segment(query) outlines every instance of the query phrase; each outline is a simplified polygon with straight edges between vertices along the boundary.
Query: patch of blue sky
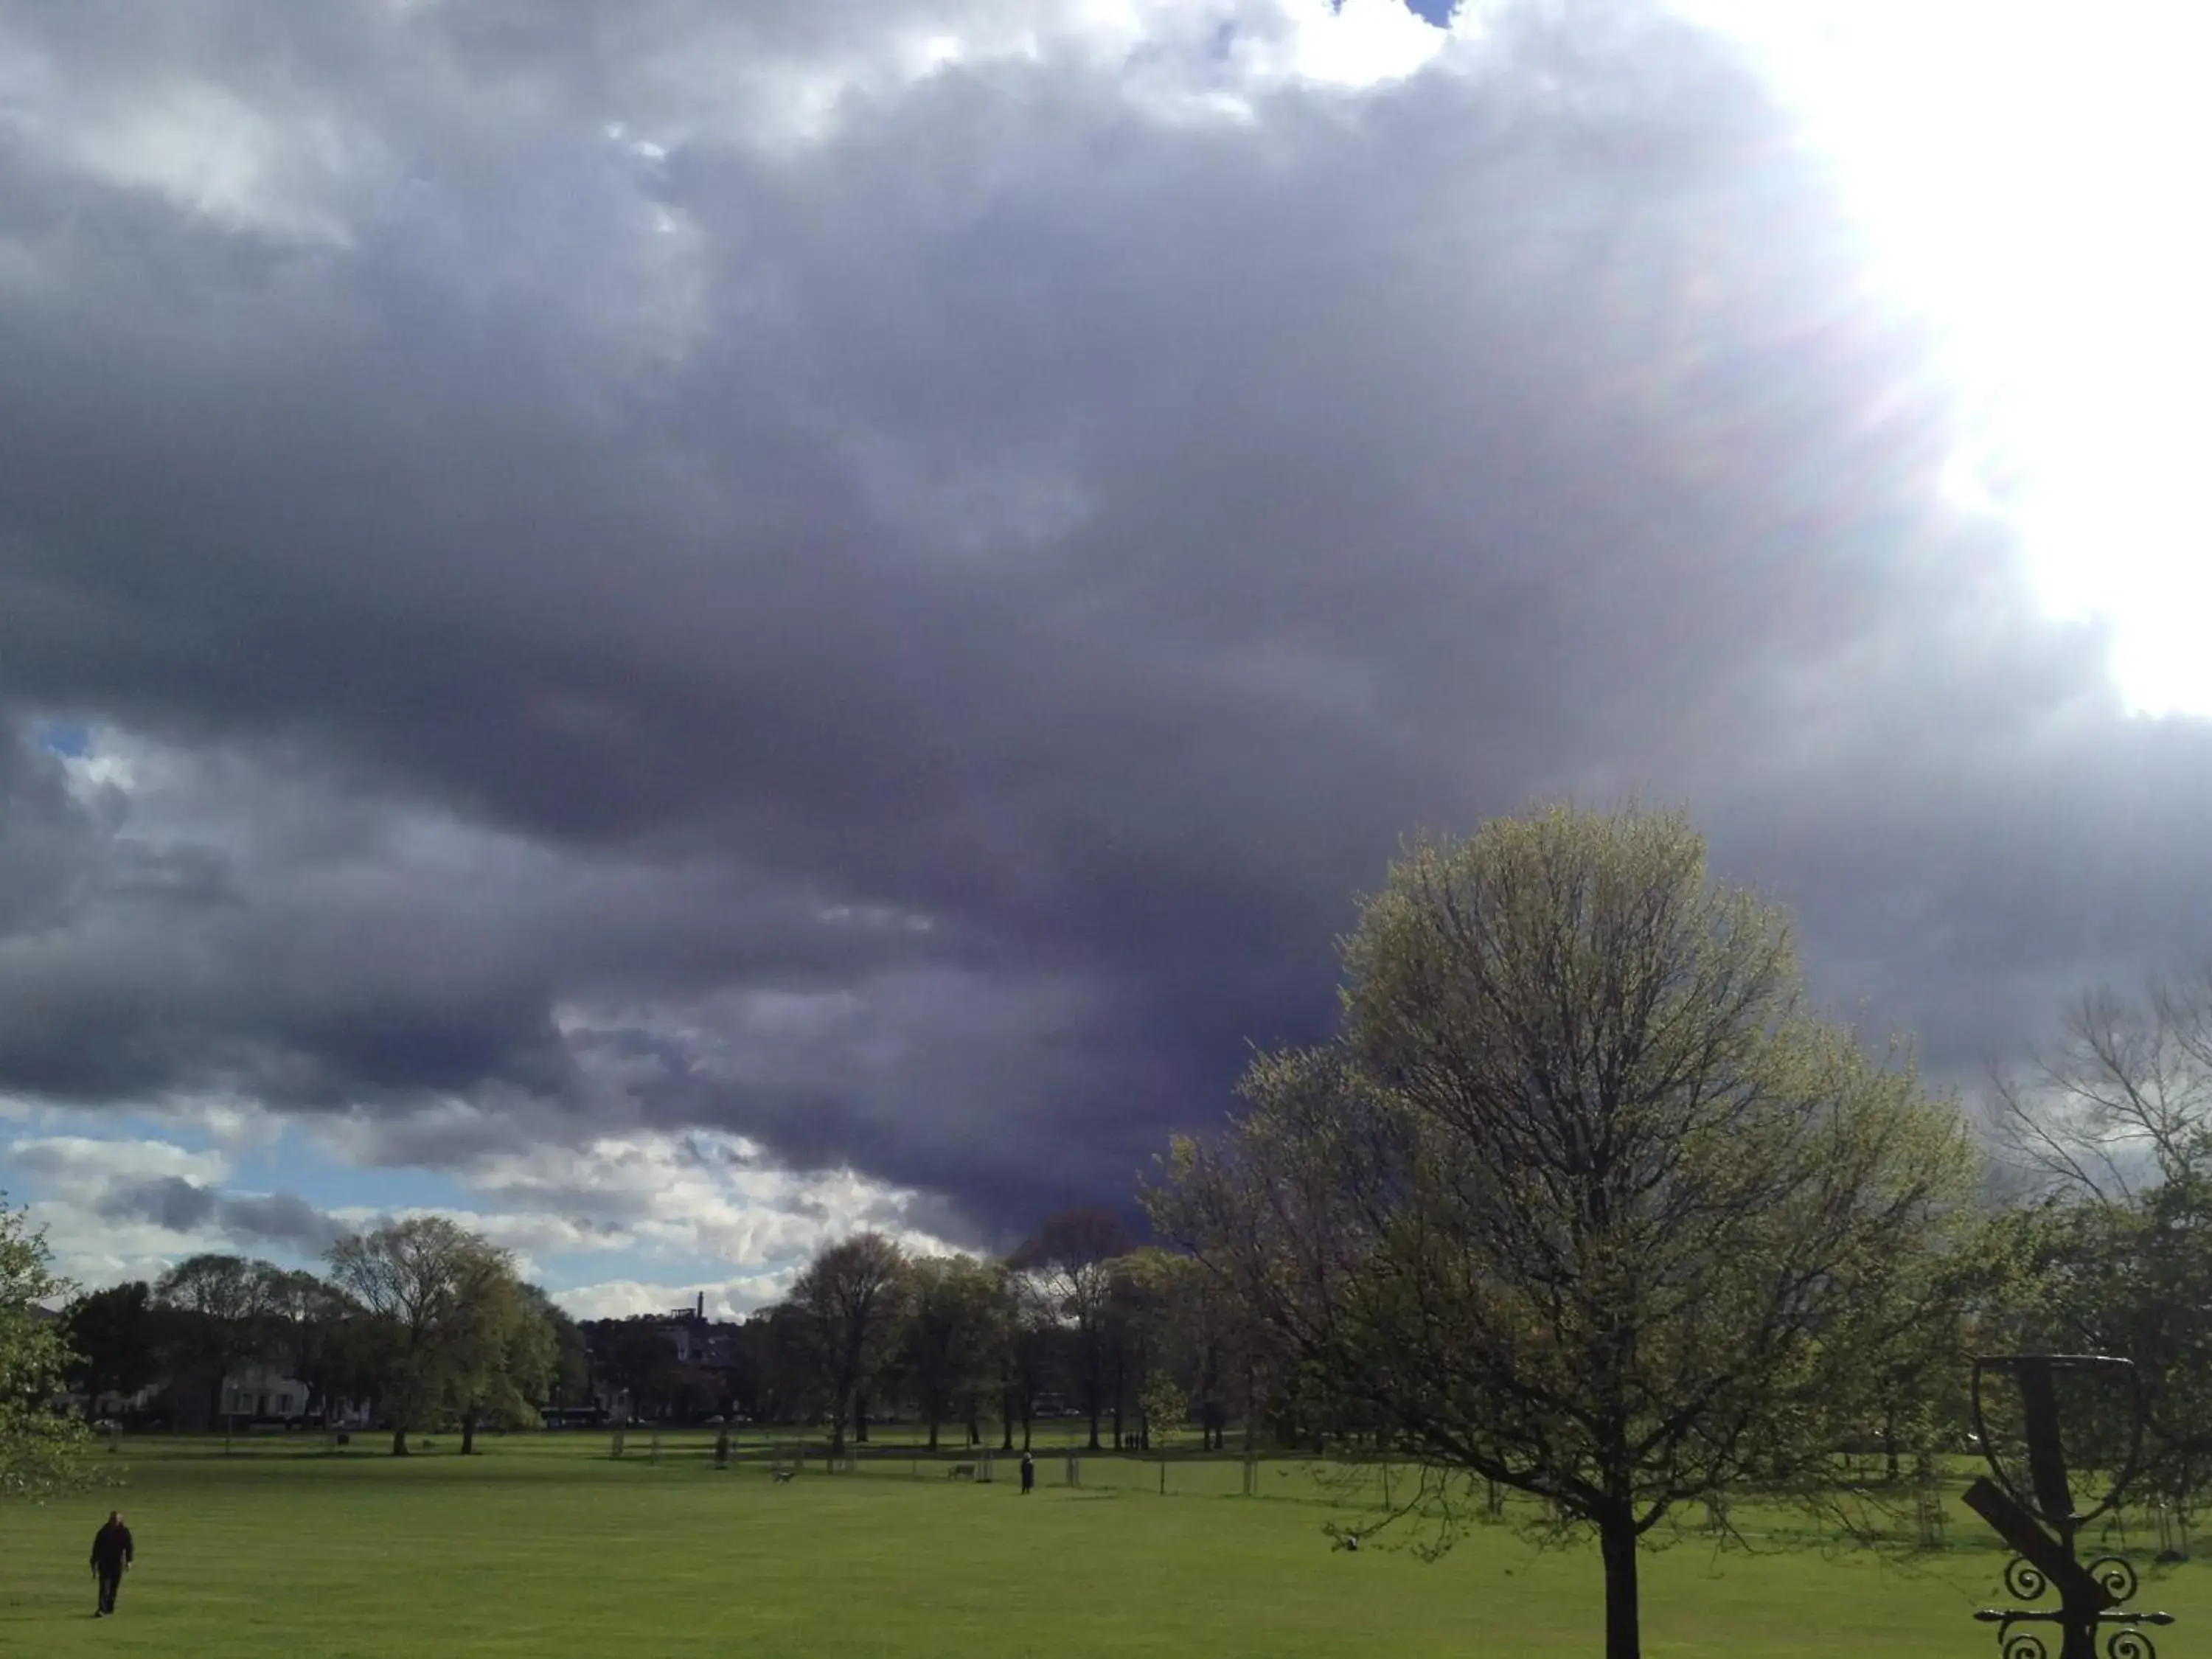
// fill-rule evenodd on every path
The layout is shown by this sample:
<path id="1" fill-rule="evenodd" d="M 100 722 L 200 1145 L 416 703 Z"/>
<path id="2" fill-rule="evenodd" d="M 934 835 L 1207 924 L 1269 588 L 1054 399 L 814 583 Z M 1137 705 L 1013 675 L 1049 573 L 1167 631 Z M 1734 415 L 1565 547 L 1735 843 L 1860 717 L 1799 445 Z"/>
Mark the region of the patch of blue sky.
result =
<path id="1" fill-rule="evenodd" d="M 1461 0 L 1402 0 L 1407 9 L 1422 20 L 1436 27 L 1447 27 Z M 1341 13 L 1344 0 L 1331 0 L 1332 11 Z"/>
<path id="2" fill-rule="evenodd" d="M 82 759 L 92 755 L 94 745 L 91 726 L 82 723 L 65 720 L 52 720 L 41 723 L 33 729 L 33 740 L 40 748 L 64 759 Z"/>
<path id="3" fill-rule="evenodd" d="M 416 1209 L 467 1210 L 477 1207 L 460 1183 L 441 1173 L 415 1169 L 363 1169 L 325 1154 L 295 1127 L 283 1127 L 269 1138 L 242 1138 L 189 1116 L 175 1117 L 151 1112 L 47 1109 L 32 1112 L 6 1126 L 10 1132 L 0 1140 L 0 1164 L 4 1164 L 5 1140 L 66 1137 L 94 1141 L 165 1144 L 187 1153 L 220 1155 L 229 1172 L 213 1186 L 222 1193 L 289 1193 L 325 1210 L 363 1210 L 383 1213 Z M 27 1189 L 41 1184 L 27 1179 Z"/>

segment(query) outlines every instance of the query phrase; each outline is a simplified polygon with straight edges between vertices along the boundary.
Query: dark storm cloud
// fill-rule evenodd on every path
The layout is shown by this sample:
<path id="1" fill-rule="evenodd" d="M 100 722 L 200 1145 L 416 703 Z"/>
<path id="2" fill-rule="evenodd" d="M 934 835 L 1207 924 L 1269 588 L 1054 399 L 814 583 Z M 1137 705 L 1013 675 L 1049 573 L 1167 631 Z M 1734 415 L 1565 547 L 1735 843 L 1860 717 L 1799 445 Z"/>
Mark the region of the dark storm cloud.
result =
<path id="1" fill-rule="evenodd" d="M 107 1221 L 149 1223 L 182 1234 L 213 1231 L 246 1249 L 282 1246 L 311 1255 L 321 1254 L 350 1230 L 295 1194 L 281 1193 L 262 1195 L 232 1194 L 174 1176 L 116 1184 L 93 1203 L 94 1212 Z"/>
<path id="2" fill-rule="evenodd" d="M 2092 637 L 2040 620 L 2002 535 L 1944 504 L 1949 416 L 1912 324 L 1877 299 L 1823 174 L 1726 47 L 1641 7 L 1593 4 L 1455 48 L 1428 72 L 1363 94 L 1263 88 L 1243 120 L 1200 107 L 1218 21 L 1264 35 L 1267 8 L 1164 10 L 1158 52 L 1107 52 L 1054 7 L 599 5 L 174 9 L 156 27 L 99 4 L 0 15 L 48 102 L 1 149 L 0 692 L 20 721 L 88 720 L 137 769 L 110 786 L 25 742 L 0 757 L 0 1088 L 87 1103 L 216 1086 L 356 1121 L 363 1156 L 451 1164 L 520 1139 L 629 1123 L 733 1127 L 800 1164 L 844 1159 L 1016 1229 L 1054 1200 L 1122 1194 L 1169 1127 L 1212 1118 L 1250 1042 L 1314 1035 L 1330 1014 L 1329 942 L 1407 828 L 1452 827 L 1558 791 L 1687 799 L 1729 870 L 1797 906 L 1822 993 L 1923 1030 L 1940 1068 L 2018 1042 L 2081 980 L 2162 964 L 2207 937 L 2212 727 L 2122 719 Z M 938 28 L 982 42 L 969 61 L 913 82 L 890 65 Z M 1034 58 L 988 48 L 1030 27 Z"/>
<path id="3" fill-rule="evenodd" d="M 154 1178 L 109 1189 L 94 1205 L 95 1212 L 108 1220 L 143 1220 L 171 1231 L 191 1233 L 206 1225 L 216 1215 L 220 1199 L 215 1190 L 176 1176 Z"/>

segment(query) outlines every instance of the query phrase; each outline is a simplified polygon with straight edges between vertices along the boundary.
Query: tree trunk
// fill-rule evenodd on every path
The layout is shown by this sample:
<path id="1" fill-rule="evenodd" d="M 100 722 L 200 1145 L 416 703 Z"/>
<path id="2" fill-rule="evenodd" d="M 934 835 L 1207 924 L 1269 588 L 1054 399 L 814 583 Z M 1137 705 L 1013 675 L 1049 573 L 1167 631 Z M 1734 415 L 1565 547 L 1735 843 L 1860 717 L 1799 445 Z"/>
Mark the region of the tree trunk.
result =
<path id="1" fill-rule="evenodd" d="M 856 1445 L 868 1443 L 868 1424 L 867 1404 L 865 1395 L 855 1395 L 854 1412 L 854 1438 Z"/>
<path id="2" fill-rule="evenodd" d="M 403 1425 L 398 1425 L 394 1426 L 391 1455 L 402 1456 L 410 1455 L 407 1441 L 407 1428 Z"/>
<path id="3" fill-rule="evenodd" d="M 1010 1389 L 1002 1392 L 1001 1404 L 1002 1440 L 1001 1450 L 1011 1452 L 1015 1449 L 1014 1436 L 1014 1392 Z"/>
<path id="4" fill-rule="evenodd" d="M 834 1458 L 842 1458 L 846 1446 L 846 1428 L 849 1413 L 846 1401 L 840 1400 L 833 1407 L 831 1414 L 832 1437 L 830 1454 Z"/>
<path id="5" fill-rule="evenodd" d="M 1607 1518 L 1600 1522 L 1601 1544 L 1605 1577 L 1606 1659 L 1640 1659 L 1640 1635 L 1638 1576 L 1638 1537 L 1631 1517 L 1622 1516 Z"/>
<path id="6" fill-rule="evenodd" d="M 1023 1404 L 1022 1420 L 1022 1449 L 1025 1452 L 1031 1450 L 1032 1423 L 1032 1409 L 1030 1402 L 1025 1400 Z"/>
<path id="7" fill-rule="evenodd" d="M 1088 1449 L 1094 1452 L 1101 1449 L 1100 1428 L 1102 1414 L 1095 1392 L 1089 1401 L 1089 1431 Z"/>
<path id="8" fill-rule="evenodd" d="M 927 1449 L 933 1454 L 939 1449 L 939 1419 L 933 1411 L 928 1419 L 928 1431 Z"/>
<path id="9" fill-rule="evenodd" d="M 462 1437 L 460 1453 L 464 1457 L 474 1455 L 474 1438 L 476 1428 L 476 1419 L 472 1410 L 465 1413 L 462 1419 Z"/>

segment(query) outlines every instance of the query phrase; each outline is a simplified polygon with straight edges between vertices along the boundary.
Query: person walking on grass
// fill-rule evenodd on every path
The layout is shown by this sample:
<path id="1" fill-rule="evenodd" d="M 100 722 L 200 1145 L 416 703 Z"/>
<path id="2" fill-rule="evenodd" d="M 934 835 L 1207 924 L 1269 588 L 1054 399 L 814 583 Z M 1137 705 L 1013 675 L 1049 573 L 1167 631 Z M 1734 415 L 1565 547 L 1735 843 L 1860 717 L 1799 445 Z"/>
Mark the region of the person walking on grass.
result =
<path id="1" fill-rule="evenodd" d="M 1020 1492 L 1024 1494 L 1029 1494 L 1034 1488 L 1036 1474 L 1034 1458 L 1026 1449 L 1023 1455 L 1020 1465 Z"/>
<path id="2" fill-rule="evenodd" d="M 90 1564 L 99 1583 L 99 1605 L 94 1617 L 105 1617 L 113 1613 L 121 1577 L 135 1559 L 132 1535 L 118 1511 L 112 1511 L 106 1523 L 99 1529 L 92 1544 Z"/>

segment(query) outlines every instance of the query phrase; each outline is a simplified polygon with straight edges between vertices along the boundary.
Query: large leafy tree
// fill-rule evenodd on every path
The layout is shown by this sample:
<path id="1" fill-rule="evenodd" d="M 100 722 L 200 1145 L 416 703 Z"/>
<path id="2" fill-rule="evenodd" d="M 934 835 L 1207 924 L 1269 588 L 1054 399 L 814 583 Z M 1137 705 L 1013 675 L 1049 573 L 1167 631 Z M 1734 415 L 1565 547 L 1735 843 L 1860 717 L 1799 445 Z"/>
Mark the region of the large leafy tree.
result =
<path id="1" fill-rule="evenodd" d="M 2138 1000 L 2098 990 L 2082 997 L 2070 1011 L 2057 1048 L 2039 1056 L 2026 1076 L 1997 1079 L 1997 1125 L 2014 1165 L 2044 1200 L 2034 1215 L 2043 1292 L 2028 1319 L 2030 1340 L 2050 1346 L 2119 1353 L 2137 1362 L 2146 1407 L 2143 1488 L 2189 1515 L 2212 1492 L 2212 1319 L 2204 1289 L 2212 1280 L 2212 965 L 2191 976 L 2154 984 Z"/>
<path id="2" fill-rule="evenodd" d="M 1071 1337 L 1074 1373 L 1088 1421 L 1090 1449 L 1099 1449 L 1101 1419 L 1108 1397 L 1111 1353 L 1109 1303 L 1113 1284 L 1113 1263 L 1133 1247 L 1115 1214 L 1103 1208 L 1084 1207 L 1054 1214 L 1011 1258 L 1011 1266 L 1030 1277 L 1037 1296 Z"/>
<path id="3" fill-rule="evenodd" d="M 319 1412 L 326 1424 L 340 1401 L 371 1400 L 377 1389 L 373 1337 L 364 1310 L 337 1285 L 305 1271 L 281 1272 L 270 1286 L 274 1343 L 289 1372 L 307 1389 L 309 1413 Z"/>
<path id="4" fill-rule="evenodd" d="M 161 1370 L 159 1312 L 152 1304 L 150 1285 L 142 1280 L 107 1287 L 72 1299 L 64 1310 L 65 1340 L 76 1356 L 70 1365 L 70 1380 L 94 1397 L 106 1393 L 131 1395 L 158 1380 Z"/>
<path id="5" fill-rule="evenodd" d="M 1117 1259 L 1112 1264 L 1103 1322 L 1108 1342 L 1116 1444 L 1151 1449 L 1155 1434 L 1171 1434 L 1183 1420 L 1193 1394 L 1189 1383 L 1196 1337 L 1194 1263 L 1155 1248 L 1146 1246 Z M 1124 1415 L 1133 1411 L 1137 1425 L 1133 1436 L 1125 1432 Z"/>
<path id="6" fill-rule="evenodd" d="M 764 1422 L 798 1424 L 818 1419 L 829 1410 L 829 1386 L 823 1375 L 816 1322 L 811 1315 L 787 1301 L 755 1313 L 741 1329 L 742 1351 L 750 1356 L 752 1373 L 750 1413 Z"/>
<path id="7" fill-rule="evenodd" d="M 218 1252 L 189 1256 L 162 1274 L 153 1287 L 152 1301 L 163 1310 L 164 1346 L 173 1365 L 185 1376 L 197 1376 L 206 1391 L 210 1419 L 223 1415 L 224 1380 L 243 1364 L 278 1355 L 282 1349 L 287 1274 L 270 1262 Z"/>
<path id="8" fill-rule="evenodd" d="M 788 1301 L 802 1317 L 799 1327 L 811 1350 L 815 1371 L 830 1408 L 833 1455 L 844 1455 L 847 1429 L 864 1388 L 888 1358 L 897 1334 L 898 1299 L 906 1259 L 896 1243 L 879 1233 L 868 1231 L 826 1247 L 813 1258 L 795 1281 Z"/>
<path id="9" fill-rule="evenodd" d="M 646 1316 L 599 1322 L 590 1328 L 599 1371 L 607 1382 L 627 1396 L 628 1412 L 635 1418 L 657 1419 L 665 1416 L 675 1407 L 681 1389 L 683 1369 L 660 1317 Z"/>
<path id="10" fill-rule="evenodd" d="M 392 1431 L 392 1454 L 407 1455 L 409 1434 L 414 1428 L 462 1417 L 473 1402 L 484 1398 L 506 1351 L 489 1333 L 504 1329 L 504 1310 L 518 1291 L 511 1255 L 445 1217 L 411 1217 L 341 1241 L 328 1252 L 331 1281 L 362 1308 L 370 1341 L 378 1397 Z"/>
<path id="11" fill-rule="evenodd" d="M 1471 841 L 1417 843 L 1395 866 L 1344 947 L 1343 1038 L 1331 1048 L 1261 1056 L 1243 1083 L 1249 1109 L 1216 1144 L 1177 1143 L 1155 1216 L 1273 1327 L 1310 1387 L 1443 1470 L 1533 1493 L 1564 1527 L 1595 1530 L 1603 1559 L 1608 1659 L 1638 1656 L 1638 1547 L 1681 1505 L 1756 1480 L 1809 1478 L 1850 1427 L 1879 1410 L 1881 1382 L 1958 1290 L 1945 1270 L 1976 1175 L 1973 1146 L 1957 1113 L 1925 1097 L 1908 1068 L 1870 1062 L 1849 1035 L 1805 1012 L 1784 918 L 1751 896 L 1709 880 L 1702 841 L 1679 817 L 1558 811 L 1486 824 Z"/>
<path id="12" fill-rule="evenodd" d="M 2146 1410 L 2139 1489 L 2193 1518 L 2212 1491 L 2212 1312 L 2206 1306 L 2206 1287 L 2212 1283 L 2212 1171 L 2181 1164 L 2154 1185 L 2113 1200 L 2077 1199 L 2046 1211 L 2041 1233 L 2045 1274 L 2033 1337 L 2039 1345 L 2123 1355 L 2136 1362 Z"/>
<path id="13" fill-rule="evenodd" d="M 38 1496 L 70 1484 L 81 1476 L 82 1425 L 55 1407 L 66 1386 L 66 1372 L 72 1358 L 62 1323 L 48 1310 L 70 1287 L 53 1274 L 43 1234 L 30 1225 L 22 1212 L 0 1201 L 0 1496 Z"/>
<path id="14" fill-rule="evenodd" d="M 997 1268 L 994 1317 L 997 1383 L 1002 1423 L 1001 1449 L 1015 1449 L 1015 1424 L 1021 1425 L 1020 1447 L 1027 1451 L 1031 1446 L 1037 1397 L 1047 1387 L 1060 1356 L 1061 1331 L 1055 1304 L 1045 1296 L 1035 1275 L 1006 1262 Z"/>
<path id="15" fill-rule="evenodd" d="M 559 1356 L 550 1300 L 540 1287 L 516 1279 L 510 1264 L 477 1279 L 465 1307 L 462 1329 L 455 1346 L 453 1395 L 462 1429 L 462 1455 L 474 1454 L 476 1432 L 480 1424 L 509 1429 L 526 1425 L 550 1395 Z"/>
<path id="16" fill-rule="evenodd" d="M 997 1369 L 1000 1289 L 998 1272 L 992 1265 L 963 1256 L 915 1258 L 905 1265 L 901 1299 L 902 1315 L 896 1358 L 905 1389 L 927 1425 L 929 1449 L 938 1449 L 942 1423 L 957 1414 L 973 1422 L 972 1403 L 988 1387 Z"/>
<path id="17" fill-rule="evenodd" d="M 547 1298 L 542 1309 L 551 1336 L 553 1357 L 546 1383 L 547 1404 L 566 1407 L 587 1404 L 592 1397 L 592 1374 L 587 1339 L 576 1320 Z"/>

